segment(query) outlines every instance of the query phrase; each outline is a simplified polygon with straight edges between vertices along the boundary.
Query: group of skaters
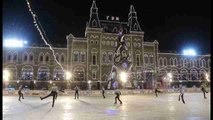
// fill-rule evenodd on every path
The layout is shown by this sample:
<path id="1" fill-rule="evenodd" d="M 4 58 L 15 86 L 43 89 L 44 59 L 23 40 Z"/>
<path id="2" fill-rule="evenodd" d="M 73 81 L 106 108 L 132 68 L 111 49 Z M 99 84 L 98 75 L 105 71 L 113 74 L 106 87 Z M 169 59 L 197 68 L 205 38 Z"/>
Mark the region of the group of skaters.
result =
<path id="1" fill-rule="evenodd" d="M 59 89 L 53 82 L 53 86 L 52 86 L 50 94 L 48 94 L 48 95 L 44 97 L 40 97 L 41 100 L 45 99 L 51 96 L 53 97 L 52 106 L 53 108 L 54 106 L 55 100 L 57 99 L 58 93 L 59 92 L 63 92 L 64 94 L 64 90 L 63 89 Z M 179 98 L 178 96 L 178 101 L 180 101 L 180 98 L 185 105 L 184 94 L 185 91 L 184 88 L 182 85 L 180 85 L 178 90 L 180 93 Z M 120 93 L 119 89 L 116 89 L 114 92 L 115 96 L 115 100 L 114 104 L 117 104 L 117 99 L 120 103 L 121 105 L 122 103 L 122 101 L 120 99 L 121 91 Z M 24 99 L 23 93 L 20 91 L 22 91 L 24 87 L 22 84 L 19 88 L 18 92 L 19 96 L 19 101 L 21 101 L 21 98 Z M 78 86 L 75 86 L 74 91 L 75 89 L 75 99 L 79 99 L 79 90 L 80 90 Z M 203 92 L 204 98 L 205 100 L 206 98 L 206 93 L 207 93 L 209 92 L 205 89 L 204 85 L 201 85 L 201 91 Z M 104 87 L 103 86 L 101 90 L 102 96 L 105 100 L 106 97 L 105 96 L 106 91 Z M 156 97 L 158 97 L 158 93 L 162 93 L 162 91 L 161 91 L 156 88 L 155 87 L 154 92 Z"/>

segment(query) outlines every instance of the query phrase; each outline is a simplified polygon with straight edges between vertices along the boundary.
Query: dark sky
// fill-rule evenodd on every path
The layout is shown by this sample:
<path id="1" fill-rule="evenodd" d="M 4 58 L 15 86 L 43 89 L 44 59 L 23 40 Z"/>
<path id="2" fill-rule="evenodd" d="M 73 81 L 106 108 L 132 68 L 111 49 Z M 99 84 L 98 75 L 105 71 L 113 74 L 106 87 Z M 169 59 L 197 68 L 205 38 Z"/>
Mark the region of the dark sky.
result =
<path id="1" fill-rule="evenodd" d="M 210 53 L 210 0 L 171 0 L 167 1 L 161 0 L 122 0 L 96 0 L 96 3 L 99 10 L 99 18 L 103 20 L 108 15 L 118 16 L 123 21 L 127 21 L 130 5 L 133 4 L 137 13 L 139 22 L 143 31 L 145 32 L 145 41 L 152 41 L 156 39 L 159 41 L 159 45 L 160 51 L 176 51 L 179 53 L 185 48 L 189 46 L 195 48 L 199 54 L 205 54 Z M 66 35 L 71 33 L 75 36 L 83 37 L 85 29 L 86 23 L 89 19 L 89 13 L 92 2 L 92 0 L 67 0 L 69 1 L 61 0 L 30 0 L 35 11 L 48 37 L 51 44 L 61 44 L 66 45 Z M 3 38 L 6 39 L 11 37 L 15 37 L 27 40 L 29 44 L 34 43 L 40 44 L 43 43 L 40 36 L 33 23 L 32 17 L 29 11 L 25 0 L 3 0 Z"/>

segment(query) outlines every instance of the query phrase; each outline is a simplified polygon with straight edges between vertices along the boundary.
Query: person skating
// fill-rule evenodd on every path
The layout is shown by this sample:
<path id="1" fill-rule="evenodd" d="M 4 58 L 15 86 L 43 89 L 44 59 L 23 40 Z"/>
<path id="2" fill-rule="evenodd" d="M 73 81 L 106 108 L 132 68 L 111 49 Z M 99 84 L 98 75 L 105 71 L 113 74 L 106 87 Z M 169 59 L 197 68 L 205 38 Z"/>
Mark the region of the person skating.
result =
<path id="1" fill-rule="evenodd" d="M 201 87 L 201 91 L 202 90 L 204 97 L 204 99 L 207 99 L 206 96 L 205 92 L 206 93 L 208 93 L 205 88 L 203 84 Z"/>
<path id="2" fill-rule="evenodd" d="M 184 89 L 182 85 L 180 85 L 179 89 L 180 93 L 178 101 L 180 101 L 180 96 L 181 98 L 183 103 L 185 104 L 184 97 Z"/>
<path id="3" fill-rule="evenodd" d="M 161 91 L 159 91 L 156 87 L 155 89 L 155 94 L 157 98 L 158 96 L 157 92 L 158 93 L 161 93 Z"/>
<path id="4" fill-rule="evenodd" d="M 57 97 L 57 92 L 58 88 L 53 82 L 53 85 L 51 89 L 51 93 L 48 95 L 44 97 L 40 97 L 41 100 L 45 99 L 51 96 L 53 97 L 52 107 L 54 107 L 55 100 Z"/>
<path id="5" fill-rule="evenodd" d="M 18 92 L 19 96 L 19 101 L 21 101 L 21 96 L 22 98 L 23 99 L 24 99 L 23 94 L 22 92 L 21 92 L 24 87 L 25 86 L 20 85 Z"/>
<path id="6" fill-rule="evenodd" d="M 105 100 L 105 89 L 103 85 L 102 87 L 102 95 Z"/>
<path id="7" fill-rule="evenodd" d="M 76 100 L 76 96 L 78 100 L 79 98 L 79 87 L 77 86 L 74 88 L 75 92 L 75 98 Z"/>
<path id="8" fill-rule="evenodd" d="M 113 104 L 117 104 L 117 98 L 119 101 L 121 105 L 122 103 L 122 101 L 120 99 L 121 92 L 117 89 L 116 91 L 115 89 L 115 95 L 116 95 L 115 99 L 115 103 Z"/>

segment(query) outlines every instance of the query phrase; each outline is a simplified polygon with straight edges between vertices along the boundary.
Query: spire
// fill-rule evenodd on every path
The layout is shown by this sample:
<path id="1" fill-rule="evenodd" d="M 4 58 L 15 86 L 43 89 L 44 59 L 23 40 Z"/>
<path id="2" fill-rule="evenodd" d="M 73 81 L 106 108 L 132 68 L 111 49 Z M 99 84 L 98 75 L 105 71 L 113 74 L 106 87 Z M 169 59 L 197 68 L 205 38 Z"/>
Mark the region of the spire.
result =
<path id="1" fill-rule="evenodd" d="M 98 14 L 98 8 L 97 8 L 95 0 L 93 0 L 92 7 L 91 5 L 90 12 L 90 17 L 87 27 L 94 28 L 101 28 L 99 19 Z"/>
<path id="2" fill-rule="evenodd" d="M 138 22 L 137 18 L 137 14 L 135 10 L 133 5 L 130 6 L 130 11 L 128 15 L 128 24 L 130 28 L 130 31 L 133 31 L 142 32 L 142 31 Z"/>
<path id="3" fill-rule="evenodd" d="M 98 8 L 96 6 L 96 2 L 97 1 L 93 0 L 92 7 L 90 8 Z"/>
<path id="4" fill-rule="evenodd" d="M 131 5 L 130 8 L 130 13 L 136 13 L 133 5 Z"/>

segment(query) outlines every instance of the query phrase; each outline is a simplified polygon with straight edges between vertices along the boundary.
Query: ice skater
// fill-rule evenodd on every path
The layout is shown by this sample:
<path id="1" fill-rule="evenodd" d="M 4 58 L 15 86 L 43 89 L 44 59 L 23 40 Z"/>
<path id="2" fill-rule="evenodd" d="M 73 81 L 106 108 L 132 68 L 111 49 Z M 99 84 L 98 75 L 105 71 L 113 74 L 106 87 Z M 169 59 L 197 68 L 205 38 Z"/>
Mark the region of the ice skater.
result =
<path id="1" fill-rule="evenodd" d="M 23 85 L 20 85 L 18 92 L 19 96 L 19 101 L 21 101 L 21 96 L 22 98 L 23 99 L 24 99 L 23 94 L 22 92 L 21 92 L 24 87 Z"/>
<path id="2" fill-rule="evenodd" d="M 103 85 L 102 87 L 102 95 L 105 100 L 105 89 Z"/>
<path id="3" fill-rule="evenodd" d="M 179 89 L 180 93 L 178 101 L 180 101 L 180 96 L 181 98 L 183 103 L 185 104 L 184 97 L 184 89 L 182 85 L 180 85 Z"/>
<path id="4" fill-rule="evenodd" d="M 208 93 L 205 88 L 203 84 L 201 87 L 201 91 L 203 92 L 204 98 L 205 99 L 207 99 L 206 96 L 205 92 L 206 93 Z"/>
<path id="5" fill-rule="evenodd" d="M 119 101 L 121 105 L 122 103 L 122 101 L 120 99 L 121 92 L 117 89 L 115 91 L 116 98 L 115 96 L 115 103 L 113 104 L 117 104 L 117 98 Z"/>
<path id="6" fill-rule="evenodd" d="M 51 96 L 53 96 L 52 108 L 53 106 L 54 108 L 54 104 L 57 97 L 57 92 L 58 88 L 53 82 L 53 85 L 51 89 L 51 93 L 48 95 L 44 97 L 40 97 L 41 100 L 45 99 Z M 60 91 L 62 91 L 61 89 Z M 63 90 L 63 92 L 64 92 L 64 91 Z"/>
<path id="7" fill-rule="evenodd" d="M 77 86 L 74 88 L 75 92 L 75 98 L 76 100 L 76 96 L 78 100 L 79 98 L 79 87 Z"/>
<path id="8" fill-rule="evenodd" d="M 158 93 L 163 93 L 156 88 L 155 89 L 155 94 L 157 98 L 158 96 L 157 92 Z"/>

